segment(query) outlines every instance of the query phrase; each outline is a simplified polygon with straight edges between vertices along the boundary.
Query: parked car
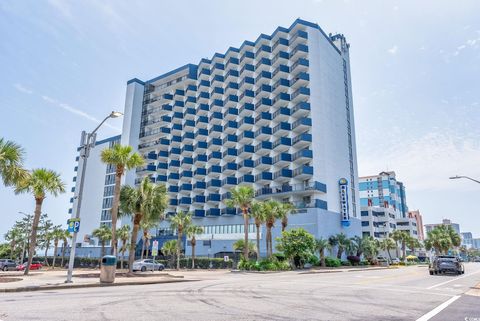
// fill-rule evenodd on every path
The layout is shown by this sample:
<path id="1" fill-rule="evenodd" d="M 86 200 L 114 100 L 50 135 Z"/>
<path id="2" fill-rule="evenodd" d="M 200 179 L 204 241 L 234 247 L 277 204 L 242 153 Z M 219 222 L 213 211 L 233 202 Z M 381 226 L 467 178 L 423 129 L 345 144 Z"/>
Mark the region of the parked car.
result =
<path id="1" fill-rule="evenodd" d="M 448 256 L 436 256 L 433 260 L 429 265 L 429 271 L 430 275 L 436 274 L 449 273 L 447 272 L 458 274 L 464 274 L 464 266 L 462 262 L 457 257 L 453 256 Z"/>
<path id="2" fill-rule="evenodd" d="M 156 261 L 152 259 L 142 259 L 144 260 L 140 260 L 134 261 L 133 266 L 133 271 L 140 271 L 144 272 L 148 270 L 153 271 L 160 271 L 164 270 L 165 266 L 163 264 Z"/>
<path id="3" fill-rule="evenodd" d="M 30 270 L 38 270 L 42 268 L 44 266 L 39 262 L 34 260 L 30 266 Z M 25 264 L 21 264 L 16 267 L 17 272 L 18 271 L 22 271 L 25 270 L 26 266 L 27 266 L 27 262 L 23 263 Z"/>
<path id="4" fill-rule="evenodd" d="M 392 264 L 399 264 L 400 263 L 400 259 L 399 258 L 395 258 L 393 259 L 392 260 Z"/>
<path id="5" fill-rule="evenodd" d="M 15 270 L 17 265 L 15 261 L 8 259 L 0 259 L 0 270 L 5 271 L 11 270 Z"/>

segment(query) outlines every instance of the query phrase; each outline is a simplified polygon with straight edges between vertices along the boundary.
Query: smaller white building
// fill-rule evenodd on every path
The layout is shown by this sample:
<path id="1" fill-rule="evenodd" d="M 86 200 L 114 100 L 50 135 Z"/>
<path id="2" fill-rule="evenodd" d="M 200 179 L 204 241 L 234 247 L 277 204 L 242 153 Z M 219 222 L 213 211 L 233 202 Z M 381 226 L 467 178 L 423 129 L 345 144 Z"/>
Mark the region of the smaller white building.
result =
<path id="1" fill-rule="evenodd" d="M 91 149 L 86 168 L 84 185 L 80 216 L 81 223 L 76 245 L 76 257 L 96 257 L 100 256 L 101 243 L 92 235 L 93 230 L 102 225 L 106 225 L 111 226 L 111 215 L 110 211 L 112 207 L 115 178 L 115 168 L 101 162 L 101 151 L 116 144 L 120 143 L 121 136 L 119 135 L 95 142 L 95 147 Z M 72 189 L 73 195 L 70 200 L 71 206 L 69 213 L 73 218 L 77 207 L 77 193 L 82 173 L 83 159 L 77 155 L 75 170 L 76 175 L 73 179 L 75 185 Z"/>

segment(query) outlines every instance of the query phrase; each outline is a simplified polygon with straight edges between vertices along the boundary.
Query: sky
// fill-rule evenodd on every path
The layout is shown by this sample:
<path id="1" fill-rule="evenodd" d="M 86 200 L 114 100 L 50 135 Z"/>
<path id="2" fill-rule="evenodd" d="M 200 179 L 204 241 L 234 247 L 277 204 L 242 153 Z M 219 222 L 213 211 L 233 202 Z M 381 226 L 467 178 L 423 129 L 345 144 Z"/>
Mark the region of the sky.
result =
<path id="1" fill-rule="evenodd" d="M 406 186 L 408 208 L 421 210 L 425 223 L 436 223 L 447 217 L 459 223 L 462 231 L 469 231 L 480 238 L 480 210 L 475 202 L 480 196 L 480 185 L 467 180 L 448 180 L 449 176 L 460 174 L 480 179 L 480 37 L 480 1 L 385 1 L 312 0 L 280 1 L 126 1 L 0 0 L 0 136 L 18 143 L 26 150 L 26 168 L 50 168 L 60 173 L 68 188 L 66 193 L 58 197 L 48 196 L 44 203 L 44 210 L 56 224 L 66 224 L 77 147 L 82 130 L 91 130 L 112 110 L 123 110 L 127 80 L 135 77 L 148 80 L 187 63 L 197 63 L 204 57 L 209 58 L 216 52 L 224 53 L 229 46 L 238 46 L 245 40 L 255 40 L 260 33 L 270 34 L 279 26 L 289 27 L 296 17 L 318 23 L 326 33 L 343 33 L 351 45 L 350 51 L 359 171 L 359 175 L 370 175 L 392 169 Z M 33 212 L 34 198 L 29 195 L 14 195 L 13 190 L 0 185 L 0 238 L 21 215 L 17 212 Z M 99 139 L 120 133 L 122 119 L 112 119 L 99 132 Z"/>

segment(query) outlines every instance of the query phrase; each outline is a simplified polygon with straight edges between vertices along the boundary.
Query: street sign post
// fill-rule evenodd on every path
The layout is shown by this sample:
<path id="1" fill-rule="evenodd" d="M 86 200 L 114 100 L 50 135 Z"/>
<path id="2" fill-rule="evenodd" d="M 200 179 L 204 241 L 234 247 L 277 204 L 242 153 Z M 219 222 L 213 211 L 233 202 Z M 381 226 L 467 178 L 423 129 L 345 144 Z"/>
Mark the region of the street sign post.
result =
<path id="1" fill-rule="evenodd" d="M 79 231 L 80 225 L 80 218 L 72 218 L 67 220 L 68 227 L 68 231 L 71 233 L 76 233 Z"/>
<path id="2" fill-rule="evenodd" d="M 152 255 L 154 258 L 155 260 L 155 258 L 158 254 L 158 250 L 159 250 L 158 248 L 159 244 L 157 240 L 154 240 L 152 243 Z"/>

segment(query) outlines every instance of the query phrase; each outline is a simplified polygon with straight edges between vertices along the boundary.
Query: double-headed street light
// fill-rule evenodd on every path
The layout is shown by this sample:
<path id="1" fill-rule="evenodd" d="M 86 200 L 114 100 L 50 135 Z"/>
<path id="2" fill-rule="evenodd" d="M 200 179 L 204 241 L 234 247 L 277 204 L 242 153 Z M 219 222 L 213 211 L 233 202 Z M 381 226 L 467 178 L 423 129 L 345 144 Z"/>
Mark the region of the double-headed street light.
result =
<path id="1" fill-rule="evenodd" d="M 480 184 L 480 181 L 467 176 L 463 176 L 455 175 L 457 176 L 449 177 L 449 179 L 459 179 L 463 178 L 468 179 L 475 182 Z"/>
<path id="2" fill-rule="evenodd" d="M 110 118 L 115 118 L 119 117 L 123 115 L 123 113 L 116 111 L 112 111 L 91 133 L 87 133 L 83 130 L 81 134 L 80 149 L 80 156 L 82 160 L 82 169 L 80 173 L 80 181 L 78 190 L 77 195 L 73 198 L 77 198 L 77 204 L 74 218 L 79 220 L 80 214 L 83 191 L 87 161 L 91 149 L 95 146 L 96 138 L 96 133 L 99 128 Z M 67 275 L 67 279 L 64 283 L 72 283 L 72 279 L 74 262 L 76 245 L 77 234 L 74 230 L 73 234 Z"/>

